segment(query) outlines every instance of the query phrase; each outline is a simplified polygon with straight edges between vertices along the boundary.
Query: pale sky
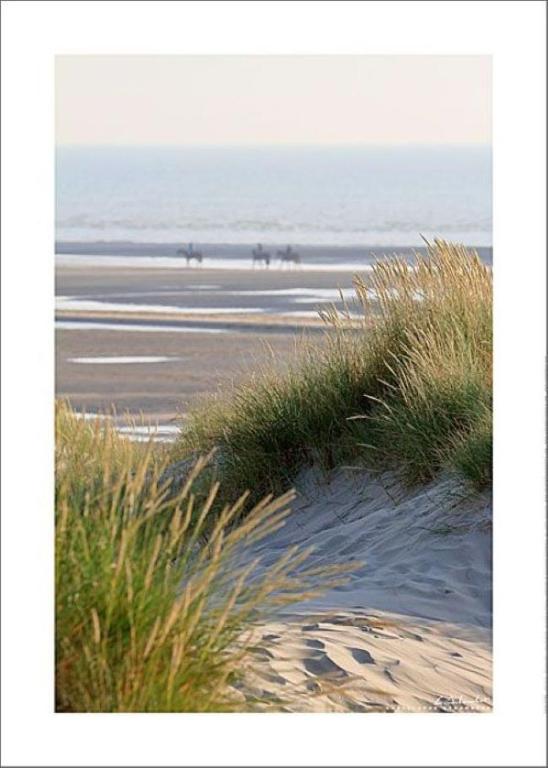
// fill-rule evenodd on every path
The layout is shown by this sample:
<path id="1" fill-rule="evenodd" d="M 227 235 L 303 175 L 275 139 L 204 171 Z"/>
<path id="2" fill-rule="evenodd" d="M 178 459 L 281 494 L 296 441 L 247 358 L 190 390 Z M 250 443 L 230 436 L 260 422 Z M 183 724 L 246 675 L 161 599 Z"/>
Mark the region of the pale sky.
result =
<path id="1" fill-rule="evenodd" d="M 479 143 L 491 142 L 491 58 L 482 56 L 117 56 L 57 56 L 56 61 L 56 144 L 185 145 Z"/>

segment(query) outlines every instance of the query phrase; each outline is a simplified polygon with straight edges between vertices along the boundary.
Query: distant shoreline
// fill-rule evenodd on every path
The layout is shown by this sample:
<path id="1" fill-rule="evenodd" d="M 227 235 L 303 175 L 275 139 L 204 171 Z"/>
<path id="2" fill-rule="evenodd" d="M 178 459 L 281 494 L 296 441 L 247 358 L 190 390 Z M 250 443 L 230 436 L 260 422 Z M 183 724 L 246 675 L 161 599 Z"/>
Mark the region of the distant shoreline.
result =
<path id="1" fill-rule="evenodd" d="M 185 243 L 177 242 L 156 243 L 125 241 L 55 241 L 55 255 L 120 256 L 145 257 L 150 256 L 172 257 L 177 260 L 176 251 Z M 410 258 L 416 253 L 425 253 L 425 247 L 405 245 L 303 245 L 296 243 L 290 243 L 299 253 L 304 261 L 309 260 L 319 263 L 332 263 L 340 258 L 349 261 L 371 261 L 376 257 L 395 253 Z M 257 244 L 243 243 L 239 244 L 194 242 L 194 248 L 203 252 L 204 257 L 231 259 L 251 257 L 252 248 Z M 481 259 L 488 263 L 492 263 L 493 247 L 468 245 L 468 247 L 477 251 Z M 285 247 L 285 241 L 278 244 L 263 243 L 265 250 L 269 250 L 274 257 L 276 249 Z"/>

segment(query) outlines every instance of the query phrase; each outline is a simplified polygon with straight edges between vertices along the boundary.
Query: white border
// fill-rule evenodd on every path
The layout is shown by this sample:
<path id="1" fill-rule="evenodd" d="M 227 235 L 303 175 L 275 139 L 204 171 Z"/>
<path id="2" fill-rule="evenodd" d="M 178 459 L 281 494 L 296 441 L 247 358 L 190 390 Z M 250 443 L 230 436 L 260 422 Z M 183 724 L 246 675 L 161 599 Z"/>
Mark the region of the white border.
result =
<path id="1" fill-rule="evenodd" d="M 2 578 L 3 765 L 540 765 L 544 763 L 544 421 L 545 155 L 545 2 L 79 2 L 8 2 L 2 3 L 2 164 L 2 289 L 3 497 Z M 494 72 L 496 397 L 495 504 L 495 712 L 490 715 L 151 715 L 55 715 L 52 711 L 52 539 L 53 257 L 53 55 L 63 53 L 240 53 L 494 54 Z"/>

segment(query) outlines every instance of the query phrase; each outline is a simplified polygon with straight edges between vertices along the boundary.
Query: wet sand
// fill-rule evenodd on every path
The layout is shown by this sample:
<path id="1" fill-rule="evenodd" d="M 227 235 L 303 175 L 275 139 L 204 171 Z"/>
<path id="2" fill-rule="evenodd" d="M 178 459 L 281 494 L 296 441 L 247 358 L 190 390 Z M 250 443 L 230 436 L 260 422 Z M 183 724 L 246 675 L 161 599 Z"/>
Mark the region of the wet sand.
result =
<path id="1" fill-rule="evenodd" d="M 307 262 L 325 265 L 329 267 L 341 263 L 350 262 L 357 265 L 370 262 L 372 258 L 395 253 L 411 258 L 416 253 L 425 253 L 426 249 L 422 243 L 416 246 L 402 245 L 361 244 L 357 245 L 307 245 L 292 243 L 292 247 L 299 253 L 305 266 Z M 89 242 L 67 241 L 56 241 L 55 250 L 58 255 L 79 255 L 107 257 L 112 256 L 123 256 L 140 258 L 153 257 L 176 257 L 176 252 L 181 246 L 181 242 L 158 242 L 100 241 Z M 252 249 L 256 244 L 232 243 L 215 243 L 199 242 L 194 244 L 195 249 L 203 253 L 206 264 L 209 259 L 230 260 L 250 259 Z M 490 245 L 475 248 L 482 259 L 492 264 L 493 249 Z M 276 251 L 286 246 L 285 241 L 277 244 L 264 243 L 264 249 L 270 252 L 274 262 L 277 262 Z"/>
<path id="2" fill-rule="evenodd" d="M 196 404 L 203 395 L 231 387 L 232 382 L 240 381 L 271 358 L 263 340 L 254 333 L 195 334 L 85 330 L 56 330 L 56 388 L 58 396 L 68 397 L 75 409 L 90 412 L 108 412 L 113 404 L 117 413 L 145 414 L 164 421 Z M 74 358 L 122 356 L 164 356 L 174 358 L 168 362 L 120 364 L 84 364 L 70 361 Z M 273 351 L 285 359 L 291 356 L 294 346 L 294 335 L 281 333 L 268 335 L 268 344 Z"/>
<path id="3" fill-rule="evenodd" d="M 113 406 L 118 413 L 144 414 L 153 419 L 165 422 L 196 404 L 207 394 L 230 388 L 276 357 L 276 363 L 281 369 L 292 357 L 296 342 L 303 335 L 320 340 L 324 327 L 316 312 L 334 303 L 343 306 L 336 298 L 338 288 L 351 289 L 353 273 L 349 272 L 301 272 L 297 270 L 259 269 L 243 271 L 187 269 L 92 267 L 57 267 L 56 274 L 56 295 L 71 299 L 70 309 L 56 311 L 56 389 L 58 396 L 68 397 L 75 408 L 89 412 L 106 412 Z M 170 357 L 163 362 L 112 364 L 74 362 L 75 358 L 120 357 Z"/>
<path id="4" fill-rule="evenodd" d="M 58 266 L 56 270 L 56 295 L 83 300 L 101 300 L 112 303 L 186 307 L 190 309 L 216 308 L 225 310 L 230 308 L 259 309 L 267 313 L 278 313 L 303 310 L 313 310 L 319 305 L 337 300 L 337 289 L 351 290 L 354 272 L 301 271 L 297 268 L 287 269 L 257 267 L 256 269 L 243 270 L 187 268 L 183 266 L 173 269 L 132 267 L 128 268 L 94 266 L 72 267 Z M 320 295 L 328 290 L 328 296 Z M 320 294 L 314 296 L 314 289 Z M 305 290 L 299 295 L 299 289 Z"/>

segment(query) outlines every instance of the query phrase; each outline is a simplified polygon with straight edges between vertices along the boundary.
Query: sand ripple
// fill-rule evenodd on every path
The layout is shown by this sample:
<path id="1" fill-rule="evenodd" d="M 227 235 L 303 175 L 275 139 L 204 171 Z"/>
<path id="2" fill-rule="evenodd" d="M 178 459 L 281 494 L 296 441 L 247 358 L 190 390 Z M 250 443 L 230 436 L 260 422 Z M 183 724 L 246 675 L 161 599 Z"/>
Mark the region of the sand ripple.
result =
<path id="1" fill-rule="evenodd" d="M 313 564 L 356 562 L 356 568 L 347 584 L 297 606 L 291 615 L 282 613 L 253 629 L 257 650 L 236 692 L 254 708 L 297 712 L 336 711 L 484 712 L 492 708 L 491 649 L 491 496 L 474 494 L 449 477 L 410 492 L 392 474 L 376 475 L 341 470 L 326 478 L 311 471 L 301 478 L 299 499 L 285 527 L 255 548 L 267 566 L 291 543 L 314 545 Z"/>

